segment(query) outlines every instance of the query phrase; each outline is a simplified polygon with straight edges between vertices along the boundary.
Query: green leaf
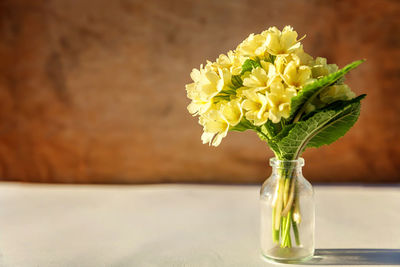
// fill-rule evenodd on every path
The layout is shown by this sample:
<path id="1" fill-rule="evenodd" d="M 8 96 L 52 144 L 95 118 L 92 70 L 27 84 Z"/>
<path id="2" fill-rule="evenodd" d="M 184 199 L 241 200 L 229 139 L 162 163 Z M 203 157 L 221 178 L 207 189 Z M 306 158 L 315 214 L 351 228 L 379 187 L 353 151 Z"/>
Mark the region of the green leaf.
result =
<path id="1" fill-rule="evenodd" d="M 337 110 L 341 109 L 350 104 L 359 102 L 366 97 L 366 94 L 363 94 L 349 100 L 339 100 L 332 103 L 326 106 L 319 109 L 317 109 L 311 112 L 304 116 L 304 120 L 305 120 L 311 117 L 316 113 L 327 110 L 331 110 L 333 109 Z"/>
<path id="2" fill-rule="evenodd" d="M 230 126 L 229 131 L 235 131 L 242 132 L 247 130 L 249 129 L 251 129 L 243 125 L 239 124 L 235 126 Z"/>
<path id="3" fill-rule="evenodd" d="M 240 75 L 233 75 L 231 79 L 231 83 L 232 83 L 234 89 L 235 89 L 239 88 L 243 86 L 243 83 L 241 78 Z"/>
<path id="4" fill-rule="evenodd" d="M 273 139 L 273 141 L 277 143 L 281 140 L 288 135 L 289 131 L 297 124 L 288 124 L 290 125 L 285 125 L 282 129 Z"/>
<path id="5" fill-rule="evenodd" d="M 350 100 L 347 102 L 351 103 L 348 109 L 344 106 L 345 110 L 340 117 L 331 120 L 316 134 L 310 140 L 307 145 L 307 147 L 319 147 L 323 145 L 328 145 L 334 142 L 341 137 L 354 125 L 357 120 L 359 116 L 360 110 L 360 105 L 361 107 L 360 101 L 367 95 L 362 95 L 354 99 L 354 101 Z M 343 106 L 345 103 L 338 103 L 338 107 Z"/>
<path id="6" fill-rule="evenodd" d="M 273 55 L 269 54 L 267 58 L 265 59 L 266 61 L 271 63 L 274 64 L 276 57 L 277 56 Z"/>
<path id="7" fill-rule="evenodd" d="M 271 125 L 268 126 L 268 123 L 267 123 L 258 128 L 259 129 L 255 129 L 257 133 L 261 140 L 263 140 L 267 142 L 270 148 L 274 153 L 276 157 L 280 158 L 280 152 L 279 148 L 276 143 L 276 142 L 273 141 L 274 135 L 275 134 L 271 131 L 274 129 L 270 128 Z"/>
<path id="8" fill-rule="evenodd" d="M 307 104 L 311 102 L 323 89 L 335 83 L 351 70 L 355 68 L 366 60 L 359 60 L 349 64 L 340 70 L 323 77 L 310 84 L 306 85 L 300 92 L 299 94 L 291 99 L 291 111 L 289 121 L 298 121 L 305 110 Z"/>
<path id="9" fill-rule="evenodd" d="M 261 67 L 261 65 L 258 59 L 256 62 L 256 60 L 248 59 L 243 63 L 242 67 L 242 71 L 241 74 L 242 76 L 245 72 L 250 71 L 254 68 L 259 67 Z"/>
<path id="10" fill-rule="evenodd" d="M 274 123 L 270 120 L 268 120 L 265 124 L 260 127 L 262 132 L 266 134 L 270 139 L 274 138 L 280 131 L 282 128 L 280 124 L 278 123 Z"/>
<path id="11" fill-rule="evenodd" d="M 255 126 L 249 121 L 245 118 L 241 118 L 243 119 L 238 124 L 234 126 L 230 126 L 229 130 L 232 131 L 237 131 L 241 132 L 245 131 L 249 129 L 254 129 L 254 131 L 257 127 Z"/>
<path id="12" fill-rule="evenodd" d="M 318 147 L 325 144 L 330 144 L 345 134 L 354 124 L 359 116 L 360 108 L 360 100 L 365 96 L 361 96 L 355 99 L 357 100 L 339 101 L 337 103 L 315 113 L 306 120 L 294 123 L 290 128 L 285 128 L 281 131 L 285 133 L 274 141 L 275 145 L 279 148 L 280 154 L 283 159 L 295 159 L 299 157 L 306 147 Z"/>

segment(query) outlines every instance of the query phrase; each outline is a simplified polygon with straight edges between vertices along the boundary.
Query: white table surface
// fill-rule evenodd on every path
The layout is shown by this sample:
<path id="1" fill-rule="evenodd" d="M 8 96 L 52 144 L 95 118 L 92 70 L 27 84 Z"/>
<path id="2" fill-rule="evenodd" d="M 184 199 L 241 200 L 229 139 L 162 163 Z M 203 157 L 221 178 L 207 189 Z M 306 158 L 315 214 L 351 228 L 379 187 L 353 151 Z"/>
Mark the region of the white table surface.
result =
<path id="1" fill-rule="evenodd" d="M 261 259 L 259 249 L 259 219 L 258 186 L 165 185 L 102 186 L 90 185 L 36 185 L 12 183 L 0 183 L 0 267 L 93 266 L 237 266 L 243 267 L 275 265 Z M 387 265 L 400 265 L 400 187 L 324 186 L 315 186 L 317 207 L 316 214 L 316 240 L 317 256 L 306 264 L 321 265 L 359 265 L 364 264 Z"/>

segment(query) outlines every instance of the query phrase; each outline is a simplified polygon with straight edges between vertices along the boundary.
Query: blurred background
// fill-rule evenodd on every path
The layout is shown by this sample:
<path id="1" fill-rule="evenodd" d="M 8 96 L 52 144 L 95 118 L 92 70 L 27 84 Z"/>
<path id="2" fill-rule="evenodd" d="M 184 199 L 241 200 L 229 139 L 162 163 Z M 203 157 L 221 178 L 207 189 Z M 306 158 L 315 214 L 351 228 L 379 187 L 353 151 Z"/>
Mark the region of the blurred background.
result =
<path id="1" fill-rule="evenodd" d="M 332 145 L 310 150 L 305 153 L 304 175 L 313 182 L 373 182 L 380 183 L 400 181 L 400 15 L 400 1 L 394 0 L 304 0 L 256 1 L 234 0 L 149 0 L 143 1 L 71 0 L 2 0 L 0 4 L 0 179 L 5 180 L 74 183 L 147 183 L 170 182 L 235 183 L 260 183 L 269 175 L 268 159 L 272 154 L 253 132 L 230 133 L 218 148 L 202 145 L 200 138 L 202 129 L 186 110 L 188 102 L 184 85 L 189 82 L 191 69 L 231 49 L 253 32 L 260 32 L 271 26 L 292 25 L 300 36 L 307 34 L 304 44 L 305 51 L 314 56 L 322 56 L 341 67 L 354 60 L 364 58 L 368 61 L 348 75 L 347 82 L 357 94 L 366 93 L 359 121 L 347 135 Z"/>

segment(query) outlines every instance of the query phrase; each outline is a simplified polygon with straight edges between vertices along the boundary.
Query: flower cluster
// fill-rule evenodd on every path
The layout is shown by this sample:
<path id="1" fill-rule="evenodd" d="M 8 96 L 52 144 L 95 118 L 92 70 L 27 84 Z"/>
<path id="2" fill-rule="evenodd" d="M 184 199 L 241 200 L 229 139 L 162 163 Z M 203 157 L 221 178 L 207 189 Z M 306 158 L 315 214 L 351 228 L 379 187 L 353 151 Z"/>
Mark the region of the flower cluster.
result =
<path id="1" fill-rule="evenodd" d="M 226 55 L 222 54 L 213 62 L 208 61 L 205 65 L 201 65 L 199 69 L 193 69 L 191 73 L 192 83 L 186 85 L 187 97 L 192 100 L 188 107 L 188 111 L 194 116 L 199 116 L 199 122 L 203 127 L 202 142 L 218 146 L 229 130 L 240 124 L 250 124 L 257 127 L 263 125 L 269 120 L 273 123 L 279 123 L 289 117 L 291 100 L 295 96 L 302 90 L 305 85 L 331 73 L 337 71 L 338 67 L 334 64 L 328 64 L 325 58 L 318 57 L 314 59 L 304 51 L 297 33 L 292 27 L 287 26 L 281 31 L 274 26 L 259 34 L 252 34 L 246 39 L 233 51 L 229 51 Z M 337 100 L 344 100 L 352 98 L 354 94 L 346 84 L 336 83 L 325 90 L 306 110 L 310 111 L 321 105 L 331 103 Z"/>

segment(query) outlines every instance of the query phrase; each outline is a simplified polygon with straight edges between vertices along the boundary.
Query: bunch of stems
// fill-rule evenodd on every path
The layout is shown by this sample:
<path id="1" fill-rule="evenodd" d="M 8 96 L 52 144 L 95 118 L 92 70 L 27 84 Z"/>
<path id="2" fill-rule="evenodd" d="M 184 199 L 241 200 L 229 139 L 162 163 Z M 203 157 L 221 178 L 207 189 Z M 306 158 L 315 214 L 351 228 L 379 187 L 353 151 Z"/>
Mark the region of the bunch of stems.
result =
<path id="1" fill-rule="evenodd" d="M 296 193 L 296 178 L 295 167 L 293 163 L 286 167 L 284 161 L 278 169 L 279 179 L 277 186 L 276 195 L 272 213 L 272 228 L 273 242 L 279 244 L 283 248 L 292 248 L 291 229 L 293 230 L 296 245 L 299 246 L 300 244 L 298 225 L 300 221 L 299 200 Z"/>

